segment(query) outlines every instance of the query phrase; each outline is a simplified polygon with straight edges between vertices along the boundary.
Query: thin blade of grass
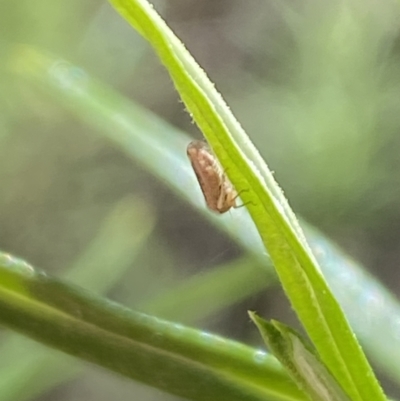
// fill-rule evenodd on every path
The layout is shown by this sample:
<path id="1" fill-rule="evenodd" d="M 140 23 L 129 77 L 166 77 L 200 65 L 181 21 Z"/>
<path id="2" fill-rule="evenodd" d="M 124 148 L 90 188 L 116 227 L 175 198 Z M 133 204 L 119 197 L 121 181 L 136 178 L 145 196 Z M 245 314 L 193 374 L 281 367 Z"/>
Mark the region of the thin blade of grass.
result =
<path id="1" fill-rule="evenodd" d="M 5 325 L 28 336 L 72 355 L 100 365 L 126 376 L 179 396 L 195 400 L 247 400 L 251 401 L 274 400 L 300 400 L 304 398 L 293 383 L 284 373 L 274 358 L 244 345 L 211 334 L 159 319 L 152 316 L 130 311 L 121 306 L 64 284 L 41 273 L 37 273 L 27 264 L 1 254 L 0 263 L 0 322 Z"/>
<path id="2" fill-rule="evenodd" d="M 154 215 L 144 203 L 137 199 L 128 198 L 119 202 L 109 215 L 105 219 L 96 236 L 71 268 L 67 269 L 63 275 L 67 279 L 95 292 L 100 293 L 108 291 L 119 281 L 121 277 L 132 264 L 139 251 L 146 242 L 154 227 L 155 222 Z M 0 370 L 0 401 L 17 401 L 28 400 L 41 394 L 48 389 L 77 375 L 83 368 L 64 354 L 57 354 L 50 350 L 19 336 L 14 336 L 2 342 L 0 350 L 1 357 Z"/>
<path id="3" fill-rule="evenodd" d="M 267 166 L 206 75 L 152 7 L 144 0 L 111 0 L 112 4 L 131 25 L 148 40 L 167 69 L 186 107 L 212 147 L 232 182 L 244 200 L 266 248 L 270 254 L 287 296 L 324 362 L 329 368 L 340 384 L 354 400 L 386 400 L 383 392 L 340 307 L 320 273 L 320 269 L 305 240 L 296 219 Z"/>
<path id="4" fill-rule="evenodd" d="M 300 335 L 290 328 L 276 321 L 267 321 L 261 318 L 254 313 L 250 312 L 250 316 L 258 328 L 267 346 L 287 370 L 293 379 L 305 393 L 307 393 L 313 401 L 349 401 L 348 397 L 343 391 L 331 374 L 321 362 L 313 350 L 304 340 Z"/>

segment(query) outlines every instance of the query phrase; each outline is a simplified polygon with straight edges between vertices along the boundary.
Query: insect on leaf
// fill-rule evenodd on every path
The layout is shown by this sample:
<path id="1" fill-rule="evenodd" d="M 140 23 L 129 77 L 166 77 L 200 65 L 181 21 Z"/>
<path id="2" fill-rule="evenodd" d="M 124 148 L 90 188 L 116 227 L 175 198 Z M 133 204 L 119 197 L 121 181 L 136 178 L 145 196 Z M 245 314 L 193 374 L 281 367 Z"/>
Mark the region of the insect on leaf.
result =
<path id="1" fill-rule="evenodd" d="M 197 178 L 205 199 L 207 207 L 211 210 L 221 214 L 231 209 L 236 207 L 236 199 L 238 195 L 235 189 L 224 172 L 218 160 L 206 142 L 196 140 L 189 143 L 187 149 L 187 153 Z"/>

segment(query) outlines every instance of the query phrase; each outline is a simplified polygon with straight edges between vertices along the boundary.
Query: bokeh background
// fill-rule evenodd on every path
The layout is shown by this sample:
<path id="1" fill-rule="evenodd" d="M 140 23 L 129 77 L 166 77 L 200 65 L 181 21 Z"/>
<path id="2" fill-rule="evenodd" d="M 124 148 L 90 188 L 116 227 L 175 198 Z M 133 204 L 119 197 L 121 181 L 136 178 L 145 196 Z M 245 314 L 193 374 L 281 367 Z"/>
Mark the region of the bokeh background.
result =
<path id="1" fill-rule="evenodd" d="M 395 293 L 399 295 L 400 221 L 400 42 L 399 30 L 400 3 L 396 1 L 358 0 L 245 1 L 241 0 L 157 0 L 154 5 L 207 72 L 269 164 L 297 214 L 319 229 L 361 263 Z M 131 307 L 146 310 L 144 305 L 193 276 L 246 258 L 239 246 L 208 223 L 200 213 L 180 199 L 162 182 L 52 98 L 5 71 L 0 79 L 0 142 L 2 150 L 0 161 L 0 248 L 21 257 L 50 274 L 61 276 L 71 268 L 78 270 L 94 264 L 93 280 L 111 281 L 104 272 L 121 267 L 105 293 L 111 298 Z M 0 45 L 2 50 L 19 43 L 32 45 L 75 63 L 89 74 L 196 138 L 202 137 L 180 102 L 168 76 L 150 48 L 107 3 L 93 0 L 60 2 L 50 0 L 22 1 L 0 3 Z M 79 373 L 39 391 L 0 393 L 3 400 L 47 400 L 174 399 L 167 395 L 79 361 L 71 360 L 79 369 Z M 275 286 L 201 319 L 192 318 L 190 324 L 252 344 L 260 343 L 258 337 L 246 314 L 248 308 L 296 326 L 296 321 L 280 289 Z M 27 368 L 24 375 L 18 376 L 18 383 L 35 383 L 35 371 Z M 382 374 L 383 384 L 389 393 L 400 398 L 398 387 Z M 129 237 L 139 226 L 143 236 L 133 251 Z M 8 349 L 12 334 L 4 330 L 0 332 L 4 352 Z M 90 252 L 96 253 L 98 249 L 106 249 L 103 259 L 94 261 Z M 36 345 L 27 341 L 24 351 L 29 354 Z M 4 50 L 1 64 L 7 65 L 7 54 Z M 85 286 L 75 275 L 71 280 Z M 9 367 L 14 361 L 2 359 Z M 114 238 L 125 237 L 124 244 Z"/>

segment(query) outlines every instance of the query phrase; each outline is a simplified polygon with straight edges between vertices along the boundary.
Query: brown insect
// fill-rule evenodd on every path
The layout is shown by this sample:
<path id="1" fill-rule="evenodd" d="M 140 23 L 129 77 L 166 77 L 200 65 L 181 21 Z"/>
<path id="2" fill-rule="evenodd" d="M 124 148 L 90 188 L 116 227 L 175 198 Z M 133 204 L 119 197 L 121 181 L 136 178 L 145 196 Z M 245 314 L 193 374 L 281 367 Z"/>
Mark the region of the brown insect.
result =
<path id="1" fill-rule="evenodd" d="M 222 214 L 232 208 L 236 208 L 236 199 L 238 194 L 224 172 L 219 162 L 206 142 L 195 140 L 190 143 L 187 147 L 187 154 L 190 160 L 204 196 L 208 209 Z"/>

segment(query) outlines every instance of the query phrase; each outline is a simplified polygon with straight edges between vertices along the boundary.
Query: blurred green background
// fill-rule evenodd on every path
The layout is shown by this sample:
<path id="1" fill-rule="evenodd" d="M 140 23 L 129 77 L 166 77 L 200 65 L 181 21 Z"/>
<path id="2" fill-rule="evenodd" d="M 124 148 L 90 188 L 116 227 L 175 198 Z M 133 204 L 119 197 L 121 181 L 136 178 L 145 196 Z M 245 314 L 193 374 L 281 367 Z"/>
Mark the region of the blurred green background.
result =
<path id="1" fill-rule="evenodd" d="M 322 231 L 377 276 L 395 293 L 399 292 L 400 172 L 400 40 L 399 31 L 400 3 L 385 1 L 332 0 L 274 1 L 206 0 L 165 1 L 157 0 L 155 6 L 209 75 L 264 156 L 297 213 Z M 229 263 L 246 263 L 246 258 L 237 245 L 214 228 L 194 209 L 172 193 L 168 187 L 56 101 L 5 70 L 1 77 L 0 124 L 1 159 L 0 164 L 0 248 L 17 255 L 52 274 L 67 277 L 80 285 L 90 287 L 98 282 L 97 291 L 105 291 L 108 296 L 131 307 L 146 311 L 155 298 L 198 274 Z M 16 44 L 28 44 L 66 59 L 85 69 L 87 73 L 197 138 L 202 137 L 183 107 L 166 73 L 149 47 L 116 13 L 105 1 L 4 1 L 0 3 L 0 29 L 3 66 L 7 65 L 7 49 Z M 1 372 L 11 372 L 15 359 L 6 356 L 12 340 L 10 332 L 2 330 L 0 339 L 4 342 L 2 364 L 8 368 L 0 371 L 0 400 L 40 399 L 47 400 L 173 399 L 174 398 L 78 361 L 71 362 L 80 372 L 64 382 L 62 373 L 52 386 L 34 388 L 38 381 L 35 368 L 16 370 L 14 376 L 1 378 Z M 217 313 L 183 316 L 164 312 L 165 316 L 253 344 L 261 344 L 246 314 L 247 309 L 255 309 L 262 315 L 297 324 L 280 289 L 275 286 L 262 294 L 254 294 Z M 381 377 L 389 393 L 400 397 L 400 392 L 392 382 Z M 36 345 L 27 341 L 20 355 L 32 355 Z M 32 384 L 25 395 L 20 386 L 26 383 Z M 13 380 L 15 389 L 1 390 Z M 103 257 L 96 260 L 99 249 L 103 250 Z"/>

